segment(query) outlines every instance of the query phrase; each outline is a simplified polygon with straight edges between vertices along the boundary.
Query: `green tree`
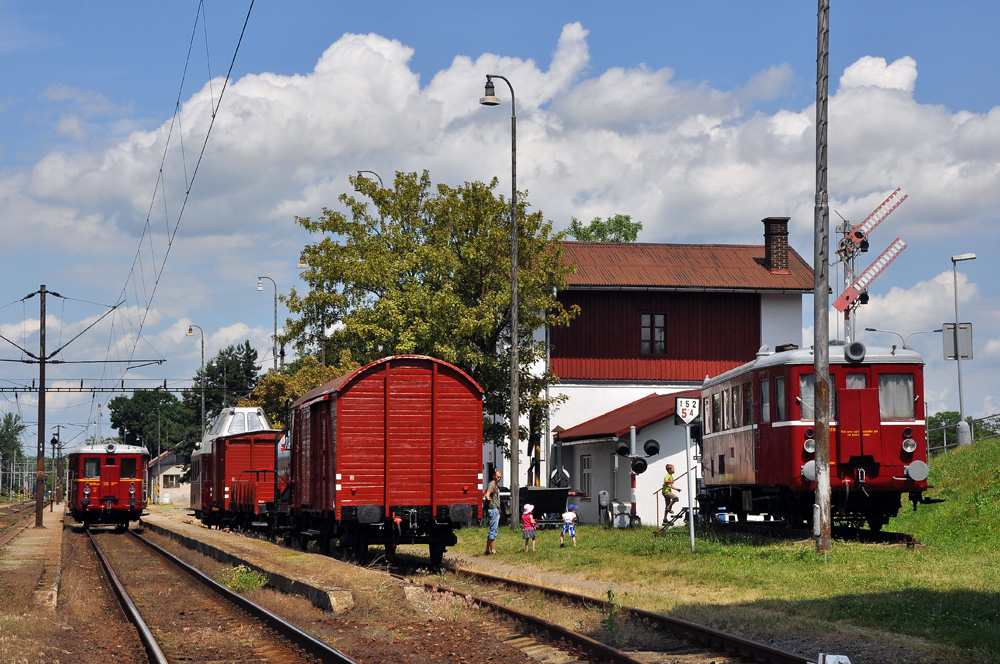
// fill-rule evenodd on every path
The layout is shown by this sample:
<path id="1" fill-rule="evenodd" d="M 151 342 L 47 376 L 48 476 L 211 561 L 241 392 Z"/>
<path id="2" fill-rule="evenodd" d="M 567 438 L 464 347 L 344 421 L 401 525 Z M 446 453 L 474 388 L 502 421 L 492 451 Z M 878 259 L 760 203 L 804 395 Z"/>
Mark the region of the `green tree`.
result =
<path id="1" fill-rule="evenodd" d="M 351 360 L 364 364 L 387 355 L 412 353 L 429 355 L 456 364 L 472 376 L 486 392 L 485 412 L 508 413 L 511 303 L 509 202 L 493 194 L 498 183 L 467 182 L 457 188 L 439 184 L 433 192 L 427 171 L 421 173 L 397 173 L 393 187 L 384 189 L 365 177 L 349 177 L 351 184 L 367 201 L 344 193 L 339 198 L 347 213 L 326 209 L 319 218 L 297 218 L 298 224 L 321 239 L 303 248 L 302 257 L 309 267 L 301 275 L 309 290 L 301 294 L 295 288 L 284 300 L 294 318 L 288 320 L 286 338 L 299 350 L 338 355 L 345 350 Z M 532 332 L 546 325 L 567 325 L 577 311 L 564 309 L 553 297 L 553 288 L 562 288 L 572 268 L 563 262 L 562 234 L 555 234 L 540 212 L 529 213 L 525 196 L 518 195 L 519 348 L 522 412 L 528 413 L 542 399 L 540 386 L 554 377 L 532 380 L 528 368 L 544 358 L 544 343 L 533 338 Z M 500 442 L 508 432 L 508 426 L 486 417 L 485 437 Z"/>
<path id="2" fill-rule="evenodd" d="M 642 227 L 642 222 L 632 222 L 630 215 L 617 214 L 604 220 L 597 216 L 586 226 L 573 217 L 567 233 L 578 241 L 626 243 L 635 242 Z"/>
<path id="3" fill-rule="evenodd" d="M 270 371 L 258 381 L 250 400 L 239 405 L 261 406 L 274 428 L 283 428 L 286 424 L 286 409 L 288 404 L 294 402 L 311 390 L 353 370 L 360 366 L 350 359 L 350 353 L 344 349 L 338 363 L 333 366 L 323 366 L 314 356 L 306 355 L 279 372 Z"/>
<path id="4" fill-rule="evenodd" d="M 10 463 L 14 458 L 16 453 L 18 458 L 23 458 L 24 454 L 22 450 L 22 437 L 28 426 L 21 420 L 20 415 L 7 412 L 0 421 L 0 455 L 5 463 Z"/>
<path id="5" fill-rule="evenodd" d="M 215 357 L 207 362 L 203 370 L 199 368 L 196 373 L 191 390 L 186 390 L 183 394 L 183 401 L 187 407 L 197 414 L 200 428 L 202 384 L 205 388 L 205 413 L 206 427 L 210 425 L 212 419 L 225 408 L 234 406 L 242 399 L 248 398 L 259 380 L 257 362 L 258 354 L 248 340 L 238 345 L 231 345 L 221 349 Z"/>
<path id="6" fill-rule="evenodd" d="M 949 448 L 957 444 L 956 426 L 960 419 L 959 411 L 943 411 L 927 417 L 926 427 L 928 447 L 932 450 L 941 450 L 946 440 Z M 995 416 L 978 420 L 969 417 L 965 418 L 970 425 L 973 441 L 977 441 L 995 437 L 1000 435 L 1000 417 Z"/>
<path id="7" fill-rule="evenodd" d="M 145 446 L 154 456 L 160 451 L 175 451 L 186 456 L 200 438 L 200 399 L 198 411 L 193 411 L 187 404 L 168 392 L 155 390 L 136 391 L 132 396 L 118 396 L 109 401 L 111 427 L 119 431 L 119 440 L 126 444 Z"/>

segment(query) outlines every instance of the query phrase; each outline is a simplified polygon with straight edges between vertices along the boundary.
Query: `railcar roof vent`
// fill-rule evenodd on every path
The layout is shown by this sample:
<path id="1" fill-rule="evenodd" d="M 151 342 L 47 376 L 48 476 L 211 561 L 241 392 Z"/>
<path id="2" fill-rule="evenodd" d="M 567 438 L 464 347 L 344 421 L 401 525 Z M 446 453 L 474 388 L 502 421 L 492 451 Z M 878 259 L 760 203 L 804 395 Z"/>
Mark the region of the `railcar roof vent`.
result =
<path id="1" fill-rule="evenodd" d="M 756 357 L 759 358 L 765 357 L 771 354 L 771 351 L 768 345 L 765 344 L 760 347 L 756 353 Z M 706 376 L 706 380 L 709 378 Z"/>
<path id="2" fill-rule="evenodd" d="M 776 352 L 784 352 L 793 350 L 797 350 L 799 347 L 796 343 L 791 343 L 779 344 L 781 345 L 776 346 Z"/>

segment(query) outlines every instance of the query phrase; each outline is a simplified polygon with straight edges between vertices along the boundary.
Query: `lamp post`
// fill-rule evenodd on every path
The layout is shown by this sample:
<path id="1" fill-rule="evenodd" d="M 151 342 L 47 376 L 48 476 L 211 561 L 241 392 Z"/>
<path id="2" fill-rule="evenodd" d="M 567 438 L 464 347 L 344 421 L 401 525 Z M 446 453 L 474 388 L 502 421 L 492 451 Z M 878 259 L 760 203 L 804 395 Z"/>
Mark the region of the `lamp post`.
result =
<path id="1" fill-rule="evenodd" d="M 200 326 L 191 324 L 187 332 L 187 336 L 194 336 L 193 328 L 197 328 L 201 333 L 201 437 L 204 438 L 205 430 L 205 376 L 204 353 L 204 331 Z"/>
<path id="2" fill-rule="evenodd" d="M 955 325 L 953 331 L 957 370 L 960 418 L 957 426 L 958 444 L 962 445 L 971 442 L 968 424 L 965 420 L 964 411 L 961 358 L 962 353 L 959 344 L 959 314 L 957 284 L 957 262 L 976 259 L 976 253 L 966 253 L 950 257 L 953 264 L 953 285 L 954 291 Z"/>
<path id="3" fill-rule="evenodd" d="M 274 333 L 272 337 L 273 346 L 272 344 L 273 366 L 276 372 L 278 368 L 277 351 L 277 290 L 276 283 L 272 278 L 265 276 L 258 276 L 257 291 L 263 291 L 264 289 L 263 280 L 266 279 L 271 282 L 274 288 Z"/>
<path id="4" fill-rule="evenodd" d="M 362 173 L 369 173 L 373 175 L 378 179 L 381 189 L 384 189 L 384 185 L 382 179 L 379 174 L 374 171 L 370 170 L 358 170 L 357 173 L 358 177 L 361 177 Z"/>
<path id="5" fill-rule="evenodd" d="M 501 100 L 495 96 L 494 77 L 506 82 L 511 94 L 511 155 L 512 189 L 510 209 L 511 243 L 511 302 L 510 317 L 511 339 L 510 370 L 510 418 L 511 440 L 511 527 L 515 527 L 519 514 L 519 356 L 518 333 L 518 243 L 517 216 L 516 163 L 516 116 L 515 97 L 512 85 L 506 77 L 494 74 L 486 76 L 484 96 L 480 98 L 480 104 L 488 106 L 498 106 Z"/>

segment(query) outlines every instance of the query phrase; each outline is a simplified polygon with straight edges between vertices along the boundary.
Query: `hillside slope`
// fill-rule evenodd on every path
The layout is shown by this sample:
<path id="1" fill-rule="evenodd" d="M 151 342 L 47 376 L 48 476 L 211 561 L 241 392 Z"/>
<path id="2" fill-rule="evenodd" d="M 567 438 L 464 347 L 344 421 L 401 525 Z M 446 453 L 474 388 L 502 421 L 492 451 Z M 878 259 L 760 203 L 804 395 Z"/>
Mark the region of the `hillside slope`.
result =
<path id="1" fill-rule="evenodd" d="M 996 530 L 1000 518 L 1000 439 L 977 442 L 936 456 L 929 461 L 930 469 L 929 484 L 934 486 L 925 495 L 935 498 L 944 498 L 947 502 L 930 505 L 920 505 L 914 513 L 907 502 L 898 516 L 889 523 L 887 530 L 913 533 L 923 545 L 940 546 L 1000 549 L 1000 536 Z"/>

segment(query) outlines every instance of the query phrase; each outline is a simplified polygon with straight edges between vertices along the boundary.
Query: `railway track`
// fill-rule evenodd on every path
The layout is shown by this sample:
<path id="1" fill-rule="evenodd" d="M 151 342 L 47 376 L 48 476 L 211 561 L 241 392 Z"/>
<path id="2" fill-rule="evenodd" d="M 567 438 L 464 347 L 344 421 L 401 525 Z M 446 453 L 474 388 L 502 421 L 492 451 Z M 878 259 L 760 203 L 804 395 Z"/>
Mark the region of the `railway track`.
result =
<path id="1" fill-rule="evenodd" d="M 272 662 L 278 664 L 312 663 L 357 663 L 349 657 L 213 580 L 169 553 L 135 534 L 95 534 L 88 532 L 88 536 L 129 619 L 136 626 L 150 661 L 156 664 L 199 661 L 226 662 Z"/>
<path id="2" fill-rule="evenodd" d="M 28 525 L 28 518 L 35 516 L 35 503 L 33 500 L 16 503 L 11 503 L 3 505 L 0 509 L 0 547 L 9 541 Z"/>
<path id="3" fill-rule="evenodd" d="M 714 629 L 648 611 L 618 604 L 611 595 L 607 601 L 575 593 L 495 576 L 467 569 L 451 570 L 454 580 L 441 585 L 418 580 L 427 588 L 442 592 L 456 593 L 530 625 L 558 642 L 568 644 L 572 650 L 585 653 L 590 661 L 650 664 L 669 663 L 702 664 L 728 662 L 762 662 L 770 664 L 807 664 L 807 658 Z M 512 604 L 530 604 L 547 614 L 552 614 L 553 603 L 560 604 L 561 623 L 574 622 L 582 626 L 598 622 L 608 631 L 614 632 L 620 625 L 629 625 L 627 630 L 634 643 L 617 648 L 574 631 L 532 613 L 513 608 Z M 511 591 L 524 600 L 511 599 Z M 466 592 L 455 586 L 475 588 Z"/>

